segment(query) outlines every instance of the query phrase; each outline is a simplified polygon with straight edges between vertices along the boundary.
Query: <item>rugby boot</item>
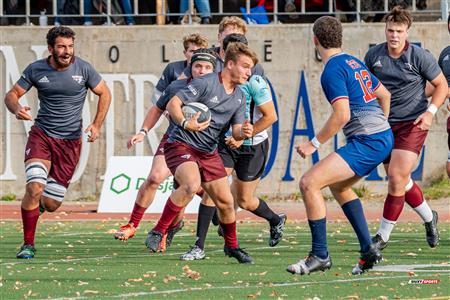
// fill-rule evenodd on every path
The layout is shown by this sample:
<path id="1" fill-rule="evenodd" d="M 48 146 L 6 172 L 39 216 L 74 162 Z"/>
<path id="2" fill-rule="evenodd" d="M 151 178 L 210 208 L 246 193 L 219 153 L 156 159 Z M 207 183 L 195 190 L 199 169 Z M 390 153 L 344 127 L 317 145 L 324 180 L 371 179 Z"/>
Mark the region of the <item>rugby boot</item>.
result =
<path id="1" fill-rule="evenodd" d="M 287 221 L 287 216 L 283 213 L 281 213 L 280 215 L 279 213 L 280 221 L 277 225 L 273 226 L 271 224 L 270 229 L 269 247 L 273 247 L 275 246 L 281 241 L 285 227 L 286 219 Z"/>
<path id="2" fill-rule="evenodd" d="M 357 265 L 353 268 L 352 273 L 354 275 L 359 275 L 370 269 L 372 269 L 374 265 L 381 261 L 382 259 L 381 251 L 377 247 L 375 244 L 371 244 L 368 251 L 364 253 L 361 254 L 360 259 Z"/>
<path id="3" fill-rule="evenodd" d="M 241 248 L 230 248 L 224 247 L 224 251 L 225 255 L 230 256 L 228 257 L 233 257 L 237 259 L 239 263 L 246 264 L 254 264 L 254 262 L 251 256 Z"/>
<path id="4" fill-rule="evenodd" d="M 431 248 L 435 248 L 439 243 L 439 234 L 437 226 L 438 220 L 438 214 L 437 212 L 433 210 L 432 213 L 433 217 L 432 221 L 423 223 L 425 227 L 426 233 L 426 239 L 428 243 Z"/>
<path id="5" fill-rule="evenodd" d="M 310 252 L 306 258 L 301 260 L 294 264 L 289 265 L 286 270 L 291 273 L 294 274 L 304 275 L 309 274 L 313 272 L 320 271 L 324 271 L 330 269 L 332 265 L 332 261 L 330 256 L 324 259 L 318 257 Z"/>
<path id="6" fill-rule="evenodd" d="M 115 233 L 114 238 L 123 241 L 125 241 L 133 237 L 136 233 L 136 229 L 133 224 L 134 223 L 128 223 L 128 224 L 121 226 L 117 232 Z"/>
<path id="7" fill-rule="evenodd" d="M 30 259 L 34 258 L 36 250 L 34 246 L 29 244 L 25 245 L 22 245 L 20 250 L 19 251 L 16 255 L 16 258 L 23 259 Z"/>
<path id="8" fill-rule="evenodd" d="M 157 231 L 153 230 L 152 230 L 148 232 L 148 235 L 145 242 L 146 247 L 152 252 L 157 252 L 161 251 L 160 245 L 163 239 L 163 234 Z"/>
<path id="9" fill-rule="evenodd" d="M 173 227 L 168 229 L 167 233 L 166 242 L 166 246 L 169 248 L 175 235 L 177 233 L 184 227 L 184 222 L 185 221 L 181 220 Z"/>
<path id="10" fill-rule="evenodd" d="M 387 246 L 388 245 L 388 241 L 384 241 L 381 236 L 380 234 L 376 234 L 371 240 L 372 240 L 372 242 L 379 251 L 380 251 L 384 250 Z"/>

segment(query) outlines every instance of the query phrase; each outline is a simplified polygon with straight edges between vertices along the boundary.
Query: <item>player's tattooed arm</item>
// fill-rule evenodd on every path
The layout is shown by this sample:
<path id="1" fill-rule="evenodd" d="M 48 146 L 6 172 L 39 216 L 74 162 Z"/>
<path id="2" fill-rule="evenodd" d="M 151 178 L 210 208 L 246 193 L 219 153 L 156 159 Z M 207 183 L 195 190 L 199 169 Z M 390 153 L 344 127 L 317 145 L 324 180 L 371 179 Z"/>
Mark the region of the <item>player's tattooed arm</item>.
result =
<path id="1" fill-rule="evenodd" d="M 374 91 L 375 95 L 377 98 L 378 102 L 382 109 L 384 114 L 387 118 L 389 117 L 391 96 L 390 92 L 380 83 L 379 87 Z"/>
<path id="2" fill-rule="evenodd" d="M 9 111 L 16 116 L 17 119 L 22 120 L 30 120 L 31 122 L 32 118 L 30 114 L 29 115 L 30 107 L 28 106 L 22 106 L 19 102 L 19 100 L 27 91 L 17 84 L 16 83 L 8 93 L 6 93 L 4 101 Z"/>
<path id="3" fill-rule="evenodd" d="M 104 80 L 103 80 L 94 88 L 90 90 L 99 97 L 97 108 L 97 111 L 93 122 L 85 129 L 85 133 L 88 133 L 88 142 L 93 142 L 99 137 L 100 129 L 103 123 L 109 108 L 111 101 L 111 94 Z"/>

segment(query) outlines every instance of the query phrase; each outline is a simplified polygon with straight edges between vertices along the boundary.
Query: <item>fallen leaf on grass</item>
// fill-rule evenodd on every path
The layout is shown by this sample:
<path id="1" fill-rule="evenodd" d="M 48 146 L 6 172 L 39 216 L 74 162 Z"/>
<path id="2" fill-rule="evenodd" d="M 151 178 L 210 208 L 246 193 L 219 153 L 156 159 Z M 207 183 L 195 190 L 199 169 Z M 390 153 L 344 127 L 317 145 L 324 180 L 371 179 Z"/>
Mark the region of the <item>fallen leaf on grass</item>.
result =
<path id="1" fill-rule="evenodd" d="M 348 242 L 345 240 L 338 240 L 337 243 L 340 244 L 345 244 Z"/>
<path id="2" fill-rule="evenodd" d="M 222 272 L 223 275 L 228 275 L 229 273 L 227 270 L 226 272 Z"/>
<path id="3" fill-rule="evenodd" d="M 261 276 L 265 276 L 267 273 L 267 271 L 265 271 L 258 274 Z"/>
<path id="4" fill-rule="evenodd" d="M 148 272 L 144 274 L 143 273 L 143 277 L 148 278 L 152 278 L 156 277 L 157 273 L 155 271 L 152 271 Z"/>
<path id="5" fill-rule="evenodd" d="M 189 266 L 187 265 L 186 264 L 183 268 L 184 275 L 187 277 L 192 279 L 197 280 L 201 277 L 199 272 L 191 270 Z"/>
<path id="6" fill-rule="evenodd" d="M 131 278 L 127 280 L 130 282 L 141 282 L 144 280 L 141 278 L 137 278 L 133 279 L 135 278 Z"/>
<path id="7" fill-rule="evenodd" d="M 88 282 L 84 282 L 80 280 L 78 281 L 78 285 L 81 285 L 79 286 L 84 285 L 88 285 L 89 283 Z"/>
<path id="8" fill-rule="evenodd" d="M 355 294 L 347 296 L 346 295 L 345 299 L 360 299 L 360 296 L 358 294 Z"/>
<path id="9" fill-rule="evenodd" d="M 408 256 L 414 256 L 412 257 L 417 256 L 417 254 L 412 252 L 409 252 L 405 254 Z"/>
<path id="10" fill-rule="evenodd" d="M 278 294 L 274 289 L 270 295 L 272 297 L 277 297 L 278 295 Z"/>
<path id="11" fill-rule="evenodd" d="M 167 284 L 168 283 L 177 279 L 176 276 L 166 275 L 163 280 L 163 282 Z"/>
<path id="12" fill-rule="evenodd" d="M 87 294 L 98 294 L 99 292 L 95 290 L 86 290 L 82 293 Z"/>
<path id="13" fill-rule="evenodd" d="M 388 300 L 388 297 L 386 296 L 379 296 L 379 299 L 382 300 Z"/>
<path id="14" fill-rule="evenodd" d="M 118 231 L 115 229 L 110 229 L 106 232 L 109 234 L 114 234 Z"/>
<path id="15" fill-rule="evenodd" d="M 408 275 L 411 277 L 416 275 L 415 272 L 411 271 L 407 273 L 409 274 Z"/>
<path id="16" fill-rule="evenodd" d="M 248 293 L 247 298 L 251 298 L 253 299 L 259 297 L 261 295 L 261 291 L 256 292 L 258 293 L 253 294 L 249 294 Z"/>

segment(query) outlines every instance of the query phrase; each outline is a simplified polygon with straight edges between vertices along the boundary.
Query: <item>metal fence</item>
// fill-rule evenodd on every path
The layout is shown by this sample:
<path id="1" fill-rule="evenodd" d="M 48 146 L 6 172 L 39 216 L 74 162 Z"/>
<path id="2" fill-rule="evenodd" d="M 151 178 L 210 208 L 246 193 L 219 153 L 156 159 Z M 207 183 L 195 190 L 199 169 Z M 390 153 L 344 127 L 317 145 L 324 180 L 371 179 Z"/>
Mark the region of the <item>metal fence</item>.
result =
<path id="1" fill-rule="evenodd" d="M 45 12 L 46 17 L 60 18 L 77 17 L 102 17 L 106 19 L 105 25 L 112 25 L 114 17 L 125 17 L 129 16 L 136 17 L 156 17 L 156 24 L 164 24 L 167 17 L 180 17 L 187 16 L 188 20 L 188 24 L 192 24 L 195 13 L 194 6 L 194 0 L 189 0 L 189 11 L 181 13 L 174 13 L 168 12 L 167 0 L 157 0 L 156 3 L 155 13 L 142 13 L 139 9 L 139 0 L 130 0 L 133 5 L 132 14 L 113 13 L 112 8 L 112 0 L 108 0 L 104 1 L 106 6 L 103 12 L 99 14 L 85 14 L 84 0 L 78 0 L 79 10 L 78 14 L 58 14 L 58 0 L 52 0 L 52 12 Z M 271 18 L 273 24 L 278 24 L 280 18 L 288 16 L 295 17 L 320 15 L 325 13 L 337 15 L 352 15 L 357 22 L 361 22 L 363 16 L 372 14 L 384 14 L 389 11 L 389 0 L 384 0 L 384 4 L 381 10 L 364 10 L 363 7 L 368 0 L 355 0 L 355 10 L 349 11 L 340 11 L 336 9 L 337 5 L 337 0 L 324 0 L 329 11 L 308 11 L 306 8 L 306 1 L 301 1 L 301 5 L 296 12 L 283 12 L 278 6 L 278 0 L 273 0 L 273 11 L 269 11 L 262 13 L 255 13 L 251 11 L 251 0 L 245 0 L 245 10 L 247 14 L 264 14 Z M 449 14 L 450 0 L 440 0 L 440 7 L 436 9 L 417 10 L 417 0 L 410 0 L 410 10 L 414 13 L 418 13 L 426 15 L 434 15 L 442 20 L 446 20 Z M 25 0 L 25 12 L 18 14 L 6 14 L 4 10 L 6 0 L 0 0 L 0 17 L 5 18 L 25 18 L 25 25 L 32 25 L 30 19 L 42 16 L 40 13 L 36 14 L 31 12 L 31 7 L 32 0 Z M 241 15 L 241 12 L 224 12 L 224 0 L 218 0 L 218 11 L 211 12 L 211 16 Z"/>

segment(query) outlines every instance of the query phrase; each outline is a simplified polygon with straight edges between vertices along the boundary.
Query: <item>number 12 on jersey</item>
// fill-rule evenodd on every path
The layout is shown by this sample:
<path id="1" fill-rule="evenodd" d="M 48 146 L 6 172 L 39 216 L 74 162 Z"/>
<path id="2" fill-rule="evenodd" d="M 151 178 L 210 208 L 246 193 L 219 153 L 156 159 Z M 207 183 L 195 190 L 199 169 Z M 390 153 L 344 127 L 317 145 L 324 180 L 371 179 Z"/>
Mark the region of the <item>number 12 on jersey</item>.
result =
<path id="1" fill-rule="evenodd" d="M 362 70 L 358 72 L 355 72 L 355 79 L 357 79 L 364 94 L 364 101 L 367 103 L 376 99 L 376 97 L 373 91 L 371 76 L 367 70 Z"/>

